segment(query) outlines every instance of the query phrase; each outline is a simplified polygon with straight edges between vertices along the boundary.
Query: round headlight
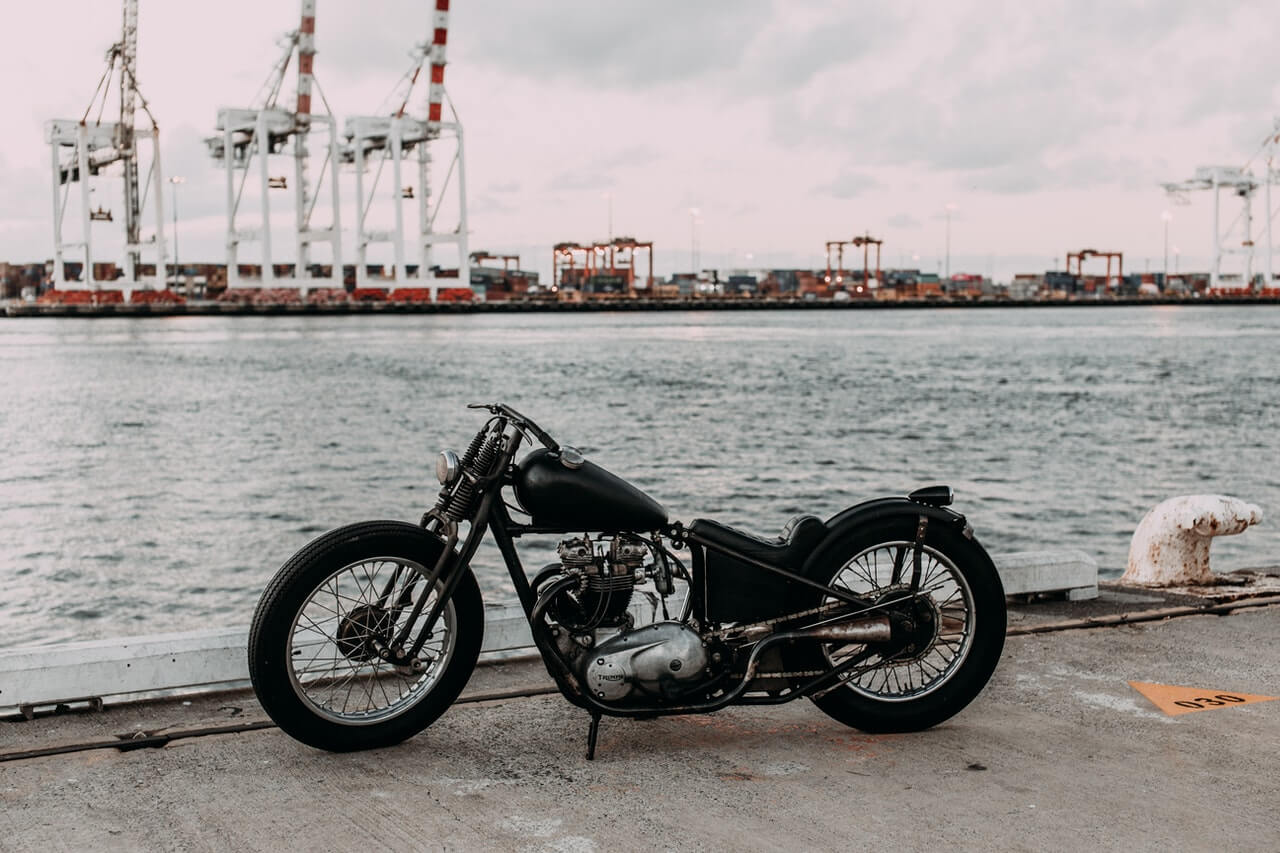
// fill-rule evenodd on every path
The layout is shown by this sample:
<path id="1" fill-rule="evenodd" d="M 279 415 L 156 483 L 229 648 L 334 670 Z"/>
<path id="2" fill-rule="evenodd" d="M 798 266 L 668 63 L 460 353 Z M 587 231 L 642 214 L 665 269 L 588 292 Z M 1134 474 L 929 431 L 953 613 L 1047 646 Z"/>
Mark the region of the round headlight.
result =
<path id="1" fill-rule="evenodd" d="M 456 482 L 460 473 L 460 462 L 456 453 L 451 450 L 444 450 L 439 454 L 436 464 L 436 474 L 439 481 L 443 486 L 448 486 Z"/>

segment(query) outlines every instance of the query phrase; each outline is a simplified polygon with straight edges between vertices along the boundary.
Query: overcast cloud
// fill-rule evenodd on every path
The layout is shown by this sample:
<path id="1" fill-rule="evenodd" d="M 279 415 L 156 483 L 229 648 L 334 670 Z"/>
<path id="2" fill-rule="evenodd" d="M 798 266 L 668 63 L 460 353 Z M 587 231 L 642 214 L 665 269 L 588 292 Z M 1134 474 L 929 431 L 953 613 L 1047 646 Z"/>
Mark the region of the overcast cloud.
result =
<path id="1" fill-rule="evenodd" d="M 885 262 L 937 269 L 945 240 L 943 206 L 952 202 L 952 269 L 999 274 L 1060 264 L 1064 252 L 1086 246 L 1122 249 L 1130 269 L 1161 263 L 1165 198 L 1157 182 L 1184 178 L 1204 163 L 1245 164 L 1280 110 L 1275 42 L 1280 10 L 1274 2 L 979 2 L 864 4 L 782 1 L 610 3 L 453 0 L 447 86 L 466 128 L 472 248 L 521 252 L 527 265 L 546 271 L 553 242 L 603 238 L 611 205 L 615 232 L 655 241 L 659 273 L 689 268 L 692 206 L 698 208 L 703 265 L 820 265 L 824 241 L 867 231 L 885 238 Z M 221 260 L 224 223 L 222 173 L 212 167 L 199 140 L 211 131 L 217 107 L 249 103 L 279 54 L 275 38 L 297 24 L 294 2 L 140 3 L 139 79 L 163 130 L 165 172 L 186 177 L 179 199 L 183 258 Z M 58 4 L 8 4 L 6 50 L 0 55 L 6 132 L 0 146 L 0 260 L 41 260 L 52 255 L 44 120 L 81 115 L 101 72 L 103 52 L 118 36 L 120 7 L 109 0 L 69 0 Z M 377 112 L 409 64 L 408 51 L 429 33 L 429 2 L 318 0 L 316 77 L 340 117 Z M 1208 262 L 1210 205 L 1198 197 L 1190 207 L 1175 207 L 1170 240 L 1181 248 L 1183 269 Z"/>

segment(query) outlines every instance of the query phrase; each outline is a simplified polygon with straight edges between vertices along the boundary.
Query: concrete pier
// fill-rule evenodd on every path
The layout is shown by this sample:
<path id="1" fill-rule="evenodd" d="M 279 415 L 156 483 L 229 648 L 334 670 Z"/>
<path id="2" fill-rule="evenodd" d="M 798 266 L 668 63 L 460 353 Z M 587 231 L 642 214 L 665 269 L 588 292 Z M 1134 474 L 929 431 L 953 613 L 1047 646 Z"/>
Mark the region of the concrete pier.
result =
<path id="1" fill-rule="evenodd" d="M 0 722 L 0 849 L 92 847 L 96 849 L 795 850 L 891 845 L 901 850 L 1272 849 L 1279 838 L 1280 701 L 1226 702 L 1198 713 L 1166 714 L 1129 682 L 1184 686 L 1214 694 L 1280 695 L 1280 597 L 1244 597 L 1221 601 L 1103 584 L 1097 600 L 1014 605 L 1005 653 L 993 681 L 972 706 L 934 730 L 912 735 L 870 736 L 831 721 L 805 700 L 776 708 L 734 708 L 716 714 L 645 721 L 604 720 L 596 762 L 584 761 L 587 716 L 552 694 L 539 663 L 489 665 L 476 672 L 466 698 L 426 732 L 396 748 L 335 756 L 302 746 L 270 726 L 250 693 L 242 692 Z"/>

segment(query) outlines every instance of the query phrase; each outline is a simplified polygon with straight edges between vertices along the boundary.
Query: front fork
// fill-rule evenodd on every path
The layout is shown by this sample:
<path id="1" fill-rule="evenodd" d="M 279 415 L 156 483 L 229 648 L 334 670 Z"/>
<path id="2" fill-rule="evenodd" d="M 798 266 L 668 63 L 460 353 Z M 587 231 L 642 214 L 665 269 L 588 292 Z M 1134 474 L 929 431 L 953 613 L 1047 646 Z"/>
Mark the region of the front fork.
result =
<path id="1" fill-rule="evenodd" d="M 507 436 L 493 474 L 481 482 L 483 486 L 482 496 L 460 550 L 454 550 L 459 538 L 458 523 L 432 511 L 423 516 L 423 527 L 444 537 L 442 553 L 427 578 L 424 594 L 419 597 L 403 626 L 388 645 L 375 644 L 375 649 L 381 658 L 397 666 L 416 671 L 422 667 L 418 656 L 424 644 L 432 637 L 434 627 L 444 608 L 459 584 L 489 524 L 495 500 L 499 499 L 502 474 L 518 446 L 519 435 Z M 393 608 L 396 618 L 411 599 L 419 581 L 415 577 L 401 593 Z M 386 608 L 402 567 L 394 573 L 380 595 L 379 606 Z M 443 585 L 421 625 L 415 628 L 433 589 L 443 580 Z M 404 649 L 416 629 L 417 635 L 409 649 Z M 433 522 L 436 526 L 434 530 L 429 527 Z"/>
<path id="2" fill-rule="evenodd" d="M 457 564 L 450 570 L 450 560 L 456 556 L 454 550 L 458 537 L 457 523 L 429 515 L 427 519 L 434 518 L 440 525 L 435 532 L 445 533 L 445 541 L 440 555 L 426 579 L 424 594 L 420 596 L 398 633 L 386 643 L 375 637 L 370 642 L 379 658 L 409 672 L 421 671 L 423 665 L 418 657 L 422 647 L 431 636 L 435 621 L 461 575 L 460 567 L 466 563 Z M 400 615 L 412 599 L 420 580 L 417 574 L 404 586 L 393 605 L 389 599 L 407 568 L 398 565 L 378 596 L 377 606 L 391 615 L 391 626 L 399 622 Z M 439 595 L 411 648 L 405 652 L 405 646 L 430 596 L 430 592 L 447 572 L 446 591 Z"/>

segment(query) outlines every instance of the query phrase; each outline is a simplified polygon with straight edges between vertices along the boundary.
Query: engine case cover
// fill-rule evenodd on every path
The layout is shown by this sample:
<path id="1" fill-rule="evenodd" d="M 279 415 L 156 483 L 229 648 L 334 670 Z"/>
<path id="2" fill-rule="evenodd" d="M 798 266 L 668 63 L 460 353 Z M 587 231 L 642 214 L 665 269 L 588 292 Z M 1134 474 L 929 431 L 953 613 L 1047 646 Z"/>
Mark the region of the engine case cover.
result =
<path id="1" fill-rule="evenodd" d="M 612 637 L 591 650 L 584 677 L 587 686 L 597 698 L 612 701 L 623 699 L 636 688 L 655 695 L 671 696 L 678 695 L 692 682 L 705 680 L 708 661 L 707 651 L 700 636 L 693 630 L 677 622 L 667 621 L 652 624 Z"/>

